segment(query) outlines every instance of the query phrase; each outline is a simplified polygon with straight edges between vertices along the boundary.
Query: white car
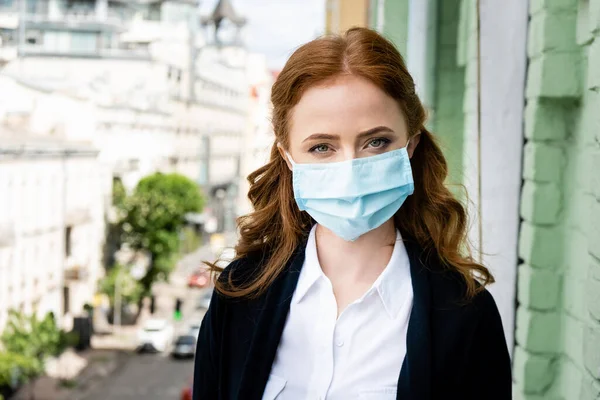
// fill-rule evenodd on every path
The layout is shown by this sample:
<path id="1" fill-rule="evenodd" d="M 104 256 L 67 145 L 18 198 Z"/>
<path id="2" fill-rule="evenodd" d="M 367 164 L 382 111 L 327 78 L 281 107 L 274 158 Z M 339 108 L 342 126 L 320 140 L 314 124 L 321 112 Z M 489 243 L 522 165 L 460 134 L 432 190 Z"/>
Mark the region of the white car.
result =
<path id="1" fill-rule="evenodd" d="M 162 352 L 166 351 L 172 343 L 174 334 L 174 330 L 173 326 L 163 319 L 150 319 L 144 323 L 143 327 L 138 332 L 138 349 L 142 351 L 147 350 Z"/>

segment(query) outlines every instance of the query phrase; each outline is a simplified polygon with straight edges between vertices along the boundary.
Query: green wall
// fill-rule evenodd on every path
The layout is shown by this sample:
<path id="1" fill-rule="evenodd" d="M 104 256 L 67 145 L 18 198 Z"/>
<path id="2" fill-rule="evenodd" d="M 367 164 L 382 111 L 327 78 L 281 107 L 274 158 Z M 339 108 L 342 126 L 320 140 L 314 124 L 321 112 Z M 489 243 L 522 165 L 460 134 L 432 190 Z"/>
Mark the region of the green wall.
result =
<path id="1" fill-rule="evenodd" d="M 439 139 L 448 162 L 450 171 L 449 184 L 462 184 L 462 178 L 464 150 L 464 129 L 465 115 L 463 111 L 466 80 L 466 59 L 459 63 L 461 51 L 467 56 L 468 43 L 473 39 L 467 35 L 461 35 L 459 27 L 468 25 L 467 15 L 461 20 L 461 0 L 439 0 L 437 10 L 437 30 L 435 47 L 435 73 L 433 77 L 434 91 L 433 103 L 429 111 L 428 128 L 432 130 Z M 408 10 L 409 0 L 372 0 L 370 4 L 371 26 L 376 28 L 380 25 L 378 19 L 378 5 L 380 1 L 384 1 L 384 9 L 383 34 L 394 42 L 402 54 L 406 55 L 408 36 Z"/>
<path id="2" fill-rule="evenodd" d="M 408 34 L 408 10 L 409 0 L 371 0 L 370 5 L 370 21 L 371 27 L 376 28 L 381 24 L 383 27 L 383 34 L 394 43 L 403 56 L 406 54 Z M 378 20 L 379 15 L 378 10 L 381 3 L 384 8 L 383 17 L 383 21 Z"/>
<path id="3" fill-rule="evenodd" d="M 529 64 L 526 89 L 525 130 L 526 139 L 524 161 L 519 254 L 522 260 L 518 278 L 518 301 L 514 374 L 516 399 L 600 399 L 600 0 L 531 0 L 528 48 Z"/>
<path id="4" fill-rule="evenodd" d="M 520 218 L 517 309 L 514 356 L 514 398 L 531 400 L 552 399 L 559 400 L 600 399 L 600 0 L 530 0 L 528 46 L 529 65 L 526 82 L 525 135 Z M 439 0 L 436 51 L 435 93 L 429 125 L 441 140 L 451 170 L 450 183 L 462 183 L 468 144 L 467 135 L 476 123 L 477 71 L 476 0 Z M 385 0 L 384 34 L 394 39 L 401 51 L 406 51 L 408 0 Z M 373 0 L 372 23 L 377 26 L 376 4 L 378 0 Z"/>
<path id="5" fill-rule="evenodd" d="M 448 184 L 463 184 L 464 151 L 465 119 L 465 94 L 468 82 L 466 82 L 466 59 L 463 51 L 470 38 L 461 34 L 461 30 L 468 22 L 465 18 L 461 18 L 461 0 L 444 0 L 438 2 L 438 23 L 436 53 L 436 70 L 434 78 L 434 105 L 431 115 L 430 127 L 439 139 L 449 166 L 449 173 Z"/>

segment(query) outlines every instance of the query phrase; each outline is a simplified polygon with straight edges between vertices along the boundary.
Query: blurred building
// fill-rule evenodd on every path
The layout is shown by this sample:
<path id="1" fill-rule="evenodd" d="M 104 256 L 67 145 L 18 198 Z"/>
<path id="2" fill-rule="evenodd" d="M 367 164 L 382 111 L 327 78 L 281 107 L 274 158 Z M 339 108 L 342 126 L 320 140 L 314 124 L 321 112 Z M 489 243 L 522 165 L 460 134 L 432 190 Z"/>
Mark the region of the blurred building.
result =
<path id="1" fill-rule="evenodd" d="M 99 147 L 101 160 L 113 165 L 115 172 L 132 188 L 141 177 L 157 170 L 180 172 L 204 185 L 208 183 L 222 185 L 236 180 L 238 170 L 240 143 L 246 124 L 247 85 L 244 74 L 245 50 L 232 47 L 218 49 L 208 43 L 206 32 L 202 31 L 196 3 L 181 0 L 150 2 L 97 0 L 69 3 L 52 0 L 29 0 L 24 8 L 19 1 L 6 0 L 0 8 L 0 23 L 4 53 L 21 58 L 6 59 L 5 74 L 48 86 L 52 89 L 68 90 L 89 99 L 99 106 L 98 128 L 94 143 Z M 212 157 L 210 166 L 203 160 L 208 156 Z M 226 14 L 217 18 L 232 17 Z"/>
<path id="2" fill-rule="evenodd" d="M 11 98 L 0 101 L 0 209 L 0 331 L 5 324 L 9 309 L 42 315 L 52 310 L 62 326 L 69 327 L 74 317 L 82 313 L 84 304 L 91 301 L 91 295 L 95 292 L 97 279 L 102 272 L 102 245 L 104 241 L 104 197 L 102 191 L 110 182 L 99 165 L 98 152 L 89 141 L 67 139 L 71 130 L 85 128 L 76 121 L 49 121 L 40 100 L 36 105 L 26 93 L 32 90 L 3 77 L 0 81 L 0 93 L 11 92 Z M 84 119 L 88 116 L 86 104 L 67 96 L 52 95 L 52 101 L 69 106 L 72 112 L 79 112 Z"/>
<path id="3" fill-rule="evenodd" d="M 243 146 L 245 150 L 242 154 L 238 202 L 237 211 L 238 215 L 243 215 L 248 213 L 252 210 L 251 205 L 247 197 L 249 186 L 247 179 L 248 175 L 269 162 L 271 150 L 275 140 L 271 122 L 271 88 L 277 73 L 269 70 L 266 59 L 264 55 L 251 55 L 247 64 L 247 74 L 250 86 L 249 99 L 248 125 Z"/>
<path id="4" fill-rule="evenodd" d="M 338 33 L 343 32 L 350 28 L 357 26 L 367 26 L 369 19 L 369 0 L 326 0 L 325 29 L 325 33 Z"/>
<path id="5" fill-rule="evenodd" d="M 241 145 L 247 122 L 248 85 L 246 75 L 247 51 L 239 45 L 239 29 L 232 30 L 225 22 L 231 21 L 238 28 L 246 21 L 236 14 L 228 1 L 220 0 L 211 16 L 200 18 L 195 2 L 174 0 L 151 2 L 95 0 L 86 2 L 66 3 L 50 0 L 33 0 L 21 8 L 19 1 L 7 0 L 0 7 L 0 23 L 5 60 L 4 74 L 39 84 L 54 90 L 66 90 L 86 98 L 99 107 L 94 144 L 100 149 L 100 162 L 110 165 L 115 175 L 131 190 L 140 178 L 156 171 L 179 172 L 198 182 L 212 199 L 217 200 L 216 191 L 235 192 L 240 169 Z M 209 31 L 213 26 L 222 28 L 219 34 Z"/>
<path id="6" fill-rule="evenodd" d="M 92 302 L 97 278 L 102 274 L 100 253 L 105 239 L 104 220 L 109 217 L 112 180 L 120 179 L 130 191 L 142 177 L 158 171 L 181 173 L 199 183 L 208 197 L 207 213 L 220 219 L 218 230 L 232 229 L 237 197 L 244 137 L 248 124 L 248 89 L 247 68 L 248 52 L 239 45 L 238 29 L 244 22 L 225 1 L 220 1 L 212 15 L 202 19 L 197 13 L 196 3 L 183 1 L 115 1 L 97 0 L 72 3 L 50 0 L 4 1 L 0 2 L 0 94 L 0 130 L 6 130 L 22 146 L 32 150 L 11 158 L 10 175 L 2 168 L 9 190 L 0 189 L 0 208 L 5 211 L 4 202 L 28 204 L 32 195 L 41 202 L 47 182 L 33 173 L 29 191 L 15 190 L 10 176 L 29 176 L 29 171 L 46 170 L 33 154 L 49 152 L 48 158 L 66 167 L 54 180 L 64 181 L 64 188 L 56 202 L 39 206 L 41 211 L 60 217 L 52 228 L 62 236 L 52 242 L 53 253 L 48 253 L 50 245 L 38 245 L 32 241 L 18 241 L 18 249 L 6 245 L 0 271 L 20 271 L 21 253 L 40 255 L 27 259 L 31 271 L 39 271 L 39 276 L 27 273 L 26 282 L 41 281 L 40 285 L 16 283 L 9 286 L 10 292 L 0 288 L 0 296 L 28 287 L 37 287 L 38 292 L 25 291 L 8 303 L 0 301 L 0 327 L 9 307 L 31 311 L 48 306 L 60 316 L 78 313 L 85 302 Z M 43 263 L 54 255 L 65 257 L 54 261 L 61 270 L 53 275 L 58 292 L 44 286 L 43 274 L 50 274 Z M 22 220 L 13 218 L 0 222 L 2 229 L 20 236 Z M 39 300 L 45 291 L 60 299 L 59 303 Z M 80 207 L 77 202 L 84 192 L 86 205 Z M 210 32 L 213 26 L 222 26 L 222 32 Z M 13 124 L 16 115 L 24 118 L 20 124 Z M 235 30 L 223 20 L 232 20 Z M 6 143 L 0 138 L 0 148 Z"/>
<path id="7" fill-rule="evenodd" d="M 598 399 L 600 393 L 600 112 L 600 1 L 530 1 L 479 2 L 479 14 L 475 0 L 372 0 L 373 17 L 371 24 L 393 39 L 404 55 L 419 91 L 431 115 L 428 127 L 437 133 L 448 158 L 450 170 L 449 183 L 463 184 L 468 188 L 471 213 L 474 218 L 470 235 L 476 249 L 483 251 L 483 262 L 490 267 L 498 282 L 489 288 L 500 309 L 509 346 L 513 353 L 514 397 L 520 399 Z"/>

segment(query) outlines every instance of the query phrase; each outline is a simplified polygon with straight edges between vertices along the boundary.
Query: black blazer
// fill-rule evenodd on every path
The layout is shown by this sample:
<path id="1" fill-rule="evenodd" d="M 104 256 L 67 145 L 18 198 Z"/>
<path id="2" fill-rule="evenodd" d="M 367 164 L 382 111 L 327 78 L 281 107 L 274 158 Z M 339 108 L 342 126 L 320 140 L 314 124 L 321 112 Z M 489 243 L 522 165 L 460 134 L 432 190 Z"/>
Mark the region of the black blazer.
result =
<path id="1" fill-rule="evenodd" d="M 407 352 L 399 375 L 397 399 L 408 400 L 506 400 L 511 399 L 511 364 L 500 317 L 492 296 L 485 290 L 468 303 L 464 299 L 465 283 L 458 274 L 443 268 L 436 258 L 423 252 L 418 246 L 405 242 L 409 258 L 414 295 L 407 336 Z M 263 296 L 253 300 L 231 300 L 214 293 L 209 310 L 204 317 L 199 335 L 195 362 L 193 400 L 260 400 L 266 385 L 288 314 L 291 299 L 296 287 L 304 259 L 304 245 L 300 245 L 284 270 Z M 236 281 L 242 281 L 260 267 L 264 257 L 258 256 L 233 261 L 219 278 L 226 279 L 230 275 Z"/>

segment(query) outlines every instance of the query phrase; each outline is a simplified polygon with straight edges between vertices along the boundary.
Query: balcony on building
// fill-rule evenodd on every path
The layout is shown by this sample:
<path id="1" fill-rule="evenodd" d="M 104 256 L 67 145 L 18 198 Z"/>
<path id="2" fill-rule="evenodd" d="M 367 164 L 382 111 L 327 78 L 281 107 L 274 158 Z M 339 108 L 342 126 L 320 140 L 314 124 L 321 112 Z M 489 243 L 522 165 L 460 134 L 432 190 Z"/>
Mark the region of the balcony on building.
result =
<path id="1" fill-rule="evenodd" d="M 9 59 L 19 53 L 25 56 L 80 57 L 124 59 L 151 59 L 150 46 L 153 40 L 161 36 L 161 23 L 174 23 L 184 21 L 188 12 L 193 11 L 196 6 L 195 1 L 183 0 L 79 0 L 66 2 L 58 0 L 26 0 L 25 10 L 19 10 L 19 0 L 0 0 L 0 40 L 2 52 L 0 59 Z M 19 41 L 18 35 L 20 24 L 24 24 L 25 40 Z"/>

